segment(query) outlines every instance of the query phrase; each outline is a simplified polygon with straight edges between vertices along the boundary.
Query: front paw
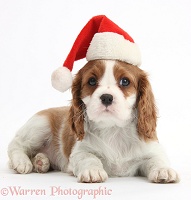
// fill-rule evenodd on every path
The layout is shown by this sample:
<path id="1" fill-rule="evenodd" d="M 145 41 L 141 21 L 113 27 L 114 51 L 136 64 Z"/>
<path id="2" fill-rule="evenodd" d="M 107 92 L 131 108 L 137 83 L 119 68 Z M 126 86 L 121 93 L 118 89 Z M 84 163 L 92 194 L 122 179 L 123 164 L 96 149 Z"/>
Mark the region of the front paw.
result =
<path id="1" fill-rule="evenodd" d="M 89 169 L 86 169 L 79 173 L 78 178 L 78 182 L 89 183 L 98 183 L 103 182 L 107 180 L 108 176 L 104 169 L 98 168 L 93 168 Z"/>
<path id="2" fill-rule="evenodd" d="M 14 158 L 15 159 L 11 159 L 9 163 L 10 167 L 11 168 L 15 170 L 17 172 L 21 174 L 27 174 L 32 172 L 33 166 L 31 162 L 28 157 L 24 155 L 23 157 L 22 154 L 19 158 L 19 156 Z"/>
<path id="3" fill-rule="evenodd" d="M 176 183 L 180 181 L 179 178 L 178 174 L 173 169 L 169 168 L 157 168 L 159 169 L 152 170 L 149 175 L 148 178 L 151 182 L 158 183 Z"/>

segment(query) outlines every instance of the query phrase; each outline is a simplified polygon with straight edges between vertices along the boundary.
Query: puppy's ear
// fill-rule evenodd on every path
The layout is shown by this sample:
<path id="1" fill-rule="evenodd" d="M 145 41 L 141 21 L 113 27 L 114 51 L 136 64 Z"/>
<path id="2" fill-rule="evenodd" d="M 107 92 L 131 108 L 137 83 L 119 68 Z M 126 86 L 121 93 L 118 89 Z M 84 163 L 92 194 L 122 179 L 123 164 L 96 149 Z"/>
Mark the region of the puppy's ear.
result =
<path id="1" fill-rule="evenodd" d="M 68 119 L 70 128 L 72 131 L 72 132 L 76 134 L 78 140 L 82 140 L 84 136 L 84 113 L 83 115 L 84 110 L 84 106 L 85 106 L 80 96 L 81 96 L 81 82 L 82 80 L 81 71 L 79 71 L 75 78 L 74 78 L 72 86 L 72 104 L 69 111 L 69 117 Z"/>
<path id="2" fill-rule="evenodd" d="M 154 97 L 151 86 L 148 80 L 147 76 L 143 71 L 139 79 L 138 86 L 138 97 L 137 101 L 138 117 L 138 123 L 137 125 L 139 137 L 144 139 L 145 141 L 152 140 L 157 140 L 156 129 L 157 114 L 156 109 Z"/>

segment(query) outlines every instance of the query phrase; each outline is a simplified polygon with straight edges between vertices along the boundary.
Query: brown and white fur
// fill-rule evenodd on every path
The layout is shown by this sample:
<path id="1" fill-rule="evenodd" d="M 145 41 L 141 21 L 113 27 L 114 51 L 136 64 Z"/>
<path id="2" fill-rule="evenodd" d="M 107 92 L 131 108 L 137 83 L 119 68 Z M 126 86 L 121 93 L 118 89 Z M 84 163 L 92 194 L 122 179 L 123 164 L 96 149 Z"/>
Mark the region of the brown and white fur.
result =
<path id="1" fill-rule="evenodd" d="M 149 181 L 159 183 L 164 183 L 179 182 L 178 174 L 172 169 L 171 169 L 166 155 L 158 141 L 156 133 L 156 124 L 157 116 L 153 93 L 149 82 L 146 73 L 137 67 L 123 62 L 112 60 L 97 60 L 88 62 L 77 74 L 73 82 L 72 89 L 73 98 L 70 107 L 53 108 L 39 112 L 30 119 L 18 132 L 15 137 L 9 145 L 8 152 L 11 167 L 19 173 L 46 172 L 51 168 L 71 173 L 76 176 L 79 182 L 103 182 L 110 176 L 132 176 L 139 175 L 148 177 Z"/>

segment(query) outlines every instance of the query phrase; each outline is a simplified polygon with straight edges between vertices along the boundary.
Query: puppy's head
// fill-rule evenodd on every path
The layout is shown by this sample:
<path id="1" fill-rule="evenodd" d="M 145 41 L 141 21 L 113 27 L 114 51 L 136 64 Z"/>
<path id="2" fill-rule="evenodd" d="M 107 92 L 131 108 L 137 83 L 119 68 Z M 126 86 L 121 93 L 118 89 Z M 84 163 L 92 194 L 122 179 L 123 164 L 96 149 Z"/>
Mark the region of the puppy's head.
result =
<path id="1" fill-rule="evenodd" d="M 72 131 L 75 132 L 79 140 L 82 140 L 84 135 L 84 116 L 86 115 L 89 120 L 94 122 L 98 128 L 117 126 L 122 127 L 136 118 L 137 120 L 137 130 L 140 138 L 146 140 L 152 139 L 153 140 L 157 139 L 155 132 L 156 130 L 156 112 L 152 90 L 146 75 L 142 70 L 135 66 L 123 62 L 111 60 L 95 60 L 87 63 L 78 73 L 73 81 L 72 92 L 73 97 L 70 112 L 69 120 Z"/>

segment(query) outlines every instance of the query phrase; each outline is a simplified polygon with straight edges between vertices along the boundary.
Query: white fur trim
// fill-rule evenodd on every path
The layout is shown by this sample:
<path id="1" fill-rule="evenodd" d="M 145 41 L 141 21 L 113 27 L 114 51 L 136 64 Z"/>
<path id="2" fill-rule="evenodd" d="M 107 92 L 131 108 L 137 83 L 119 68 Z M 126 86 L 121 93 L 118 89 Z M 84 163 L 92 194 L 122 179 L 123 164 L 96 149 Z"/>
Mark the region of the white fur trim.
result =
<path id="1" fill-rule="evenodd" d="M 64 92 L 70 88 L 72 84 L 72 77 L 71 73 L 69 69 L 65 67 L 60 67 L 53 72 L 51 77 L 52 85 L 54 88 L 61 92 Z"/>
<path id="2" fill-rule="evenodd" d="M 123 36 L 116 33 L 109 32 L 105 32 L 103 33 L 96 33 L 93 38 L 87 52 L 86 57 L 87 61 L 99 59 L 113 59 L 122 61 L 138 66 L 142 65 L 141 64 L 141 54 L 139 49 L 137 45 L 125 39 Z"/>

